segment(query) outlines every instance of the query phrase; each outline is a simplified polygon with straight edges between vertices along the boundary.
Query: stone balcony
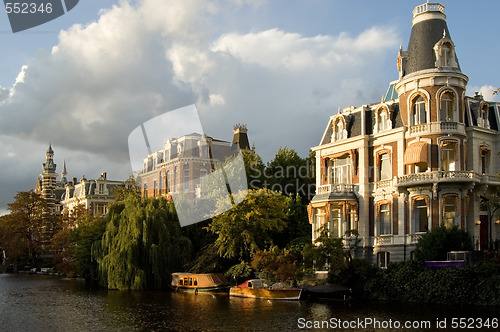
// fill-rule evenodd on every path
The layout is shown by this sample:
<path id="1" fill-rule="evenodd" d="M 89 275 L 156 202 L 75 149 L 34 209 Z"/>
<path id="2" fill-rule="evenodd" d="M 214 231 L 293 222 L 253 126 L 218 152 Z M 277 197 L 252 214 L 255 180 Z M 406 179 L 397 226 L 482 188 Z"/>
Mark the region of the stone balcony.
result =
<path id="1" fill-rule="evenodd" d="M 423 124 L 415 125 L 409 127 L 409 136 L 413 137 L 430 134 L 460 134 L 465 135 L 465 124 L 458 122 L 450 122 L 446 121 L 444 122 L 436 122 Z"/>
<path id="2" fill-rule="evenodd" d="M 472 171 L 431 171 L 433 172 L 428 172 L 409 174 L 398 177 L 398 187 L 405 187 L 417 185 L 446 182 L 450 182 L 451 183 L 456 182 L 460 183 L 467 182 L 467 183 L 474 182 L 478 183 L 481 182 L 482 178 L 480 175 Z"/>
<path id="3" fill-rule="evenodd" d="M 316 191 L 317 196 L 318 195 L 325 194 L 355 194 L 357 190 L 357 185 L 349 184 L 326 184 L 318 187 Z"/>

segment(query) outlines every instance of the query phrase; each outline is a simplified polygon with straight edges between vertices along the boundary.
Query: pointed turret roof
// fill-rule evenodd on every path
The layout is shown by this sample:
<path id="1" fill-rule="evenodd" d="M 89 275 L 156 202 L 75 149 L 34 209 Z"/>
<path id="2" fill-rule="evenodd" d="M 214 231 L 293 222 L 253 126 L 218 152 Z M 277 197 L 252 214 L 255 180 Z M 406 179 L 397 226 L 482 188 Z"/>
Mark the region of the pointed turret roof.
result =
<path id="1" fill-rule="evenodd" d="M 439 43 L 447 42 L 453 46 L 446 21 L 446 16 L 444 12 L 444 6 L 438 3 L 427 3 L 415 7 L 413 14 L 412 27 L 407 50 L 404 55 L 405 63 L 402 76 L 406 76 L 419 71 L 431 69 L 436 69 L 442 66 L 437 59 L 437 53 L 442 54 L 435 48 Z M 453 66 L 449 66 L 448 70 L 461 72 L 453 49 Z"/>

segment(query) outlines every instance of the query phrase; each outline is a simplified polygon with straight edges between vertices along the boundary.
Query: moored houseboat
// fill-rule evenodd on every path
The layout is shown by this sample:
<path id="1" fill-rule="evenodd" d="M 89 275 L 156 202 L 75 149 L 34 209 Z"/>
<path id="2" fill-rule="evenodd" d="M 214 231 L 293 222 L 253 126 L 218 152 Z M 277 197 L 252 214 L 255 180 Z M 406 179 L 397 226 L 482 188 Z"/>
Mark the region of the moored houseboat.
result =
<path id="1" fill-rule="evenodd" d="M 286 288 L 281 285 L 283 284 L 275 284 L 269 288 L 264 284 L 262 279 L 250 279 L 239 285 L 234 287 L 231 287 L 229 293 L 230 296 L 239 297 L 254 298 L 258 299 L 281 300 L 299 300 L 301 293 L 302 289 L 292 288 Z"/>
<path id="2" fill-rule="evenodd" d="M 199 292 L 210 292 L 214 293 L 221 292 L 227 292 L 230 287 L 229 283 L 222 274 L 218 273 L 199 274 L 183 272 L 179 272 L 175 273 L 172 273 L 172 279 L 171 286 L 174 290 L 179 291 L 188 291 L 193 292 L 196 294 Z"/>

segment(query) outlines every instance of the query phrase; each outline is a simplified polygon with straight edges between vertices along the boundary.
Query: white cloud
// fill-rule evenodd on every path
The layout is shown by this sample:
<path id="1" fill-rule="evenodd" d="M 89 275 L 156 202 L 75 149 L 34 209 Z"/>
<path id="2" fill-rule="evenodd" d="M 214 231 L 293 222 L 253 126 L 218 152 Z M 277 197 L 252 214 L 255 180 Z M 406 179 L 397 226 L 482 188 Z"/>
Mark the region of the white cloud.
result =
<path id="1" fill-rule="evenodd" d="M 143 0 L 134 6 L 125 1 L 102 13 L 98 21 L 85 25 L 76 25 L 60 33 L 58 43 L 49 51 L 41 51 L 21 70 L 14 86 L 0 89 L 0 129 L 4 140 L 12 141 L 16 153 L 25 149 L 29 151 L 22 163 L 31 164 L 18 179 L 30 187 L 34 187 L 34 179 L 40 171 L 41 158 L 49 141 L 56 147 L 56 156 L 67 160 L 69 172 L 90 177 L 99 175 L 103 170 L 122 178 L 129 176 L 127 137 L 134 128 L 157 115 L 196 102 L 205 132 L 213 137 L 230 140 L 234 123 L 248 123 L 250 142 L 255 142 L 258 152 L 268 161 L 281 146 L 293 147 L 306 156 L 308 148 L 317 144 L 329 115 L 335 112 L 339 106 L 363 104 L 378 100 L 387 87 L 385 64 L 388 52 L 394 59 L 399 45 L 398 34 L 392 28 L 374 27 L 354 36 L 339 32 L 334 35 L 305 36 L 277 28 L 258 32 L 240 33 L 221 30 L 218 14 L 235 6 L 249 6 L 255 9 L 265 5 L 260 1 L 165 1 Z M 11 158 L 6 154 L 0 154 L 0 165 L 8 165 Z M 7 168 L 6 174 L 18 174 L 17 168 Z M 8 180 L 10 185 L 22 189 L 17 182 Z"/>
<path id="2" fill-rule="evenodd" d="M 500 102 L 500 97 L 498 94 L 494 94 L 495 90 L 496 92 L 498 88 L 491 85 L 484 85 L 480 87 L 474 86 L 468 86 L 467 89 L 467 95 L 470 96 L 474 96 L 476 92 L 477 92 L 482 95 L 485 100 L 487 101 Z"/>

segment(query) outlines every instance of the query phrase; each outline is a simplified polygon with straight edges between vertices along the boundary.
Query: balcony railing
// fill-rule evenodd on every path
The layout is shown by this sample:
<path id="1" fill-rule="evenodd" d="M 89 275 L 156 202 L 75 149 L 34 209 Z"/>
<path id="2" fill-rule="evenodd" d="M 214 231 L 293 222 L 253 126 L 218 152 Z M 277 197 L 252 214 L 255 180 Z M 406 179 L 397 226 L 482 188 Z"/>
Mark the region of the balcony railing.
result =
<path id="1" fill-rule="evenodd" d="M 443 13 L 444 13 L 444 6 L 438 3 L 426 3 L 416 7 L 413 12 L 413 17 L 414 17 L 419 14 L 430 11 L 439 11 Z"/>
<path id="2" fill-rule="evenodd" d="M 385 236 L 376 236 L 375 240 L 375 244 L 378 245 L 388 245 L 393 244 L 393 236 L 391 235 Z"/>
<path id="3" fill-rule="evenodd" d="M 398 177 L 398 186 L 410 185 L 417 184 L 425 183 L 444 182 L 480 182 L 482 176 L 472 171 L 435 171 L 431 172 L 428 172 L 409 174 Z"/>
<path id="4" fill-rule="evenodd" d="M 377 181 L 375 184 L 375 189 L 381 189 L 391 187 L 392 185 L 393 180 L 391 179 L 387 180 Z"/>
<path id="5" fill-rule="evenodd" d="M 328 194 L 332 193 L 337 194 L 348 194 L 355 193 L 356 188 L 356 185 L 350 184 L 325 184 L 327 185 L 322 185 L 318 187 L 316 192 L 318 195 L 321 194 Z"/>
<path id="6" fill-rule="evenodd" d="M 458 122 L 444 121 L 436 122 L 414 125 L 410 126 L 409 131 L 410 135 L 414 136 L 424 134 L 438 133 L 441 134 L 446 133 L 444 134 L 451 133 L 451 134 L 458 133 L 465 134 L 465 127 L 463 123 Z"/>

